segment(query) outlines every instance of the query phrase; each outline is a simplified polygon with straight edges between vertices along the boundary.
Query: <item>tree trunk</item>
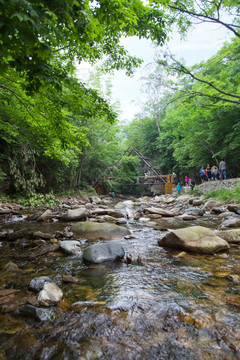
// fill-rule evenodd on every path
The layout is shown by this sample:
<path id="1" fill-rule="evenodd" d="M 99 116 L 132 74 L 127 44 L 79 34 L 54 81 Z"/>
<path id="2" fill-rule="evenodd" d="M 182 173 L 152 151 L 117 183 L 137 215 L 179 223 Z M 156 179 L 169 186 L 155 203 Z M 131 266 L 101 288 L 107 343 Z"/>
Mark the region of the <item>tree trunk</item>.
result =
<path id="1" fill-rule="evenodd" d="M 76 187 L 79 188 L 80 188 L 80 184 L 82 175 L 82 171 L 84 159 L 84 150 L 83 153 L 80 155 L 79 164 L 76 177 Z"/>

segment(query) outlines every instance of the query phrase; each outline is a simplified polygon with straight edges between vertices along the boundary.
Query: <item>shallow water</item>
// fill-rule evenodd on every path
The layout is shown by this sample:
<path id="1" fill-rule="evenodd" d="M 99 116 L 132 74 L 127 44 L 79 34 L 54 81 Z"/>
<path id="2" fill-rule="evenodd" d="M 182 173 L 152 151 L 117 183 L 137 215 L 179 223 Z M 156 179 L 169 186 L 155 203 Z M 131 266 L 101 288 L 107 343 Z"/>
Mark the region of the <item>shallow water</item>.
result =
<path id="1" fill-rule="evenodd" d="M 46 320 L 41 322 L 32 318 L 17 315 L 13 312 L 0 314 L 0 359 L 20 360 L 25 359 L 76 359 L 80 360 L 107 359 L 159 359 L 163 360 L 168 359 L 240 359 L 240 285 L 234 283 L 230 275 L 240 275 L 239 263 L 240 257 L 240 246 L 229 249 L 227 256 L 220 254 L 212 256 L 187 254 L 178 258 L 179 251 L 169 251 L 158 246 L 157 241 L 165 232 L 135 222 L 128 224 L 133 238 L 119 240 L 127 255 L 132 254 L 133 262 L 128 265 L 123 263 L 86 267 L 79 256 L 68 256 L 58 252 L 32 261 L 18 260 L 14 257 L 16 253 L 23 253 L 25 249 L 17 248 L 8 242 L 2 241 L 0 248 L 1 253 L 0 264 L 1 269 L 7 262 L 12 261 L 18 265 L 20 272 L 1 270 L 0 287 L 4 288 L 9 281 L 14 282 L 16 289 L 20 289 L 22 294 L 29 294 L 28 284 L 33 277 L 47 275 L 60 286 L 64 294 L 63 300 L 55 307 L 45 308 Z M 15 229 L 26 227 L 30 230 L 40 230 L 44 232 L 53 232 L 63 229 L 67 224 L 44 224 L 16 222 L 1 226 Z M 158 226 L 178 227 L 187 226 L 192 223 L 169 219 L 163 225 L 163 220 L 159 221 Z M 199 224 L 214 228 L 218 223 L 217 218 L 206 216 L 198 220 Z M 60 280 L 65 274 L 78 278 L 78 283 L 65 284 Z M 137 262 L 138 255 L 141 255 L 142 263 Z"/>

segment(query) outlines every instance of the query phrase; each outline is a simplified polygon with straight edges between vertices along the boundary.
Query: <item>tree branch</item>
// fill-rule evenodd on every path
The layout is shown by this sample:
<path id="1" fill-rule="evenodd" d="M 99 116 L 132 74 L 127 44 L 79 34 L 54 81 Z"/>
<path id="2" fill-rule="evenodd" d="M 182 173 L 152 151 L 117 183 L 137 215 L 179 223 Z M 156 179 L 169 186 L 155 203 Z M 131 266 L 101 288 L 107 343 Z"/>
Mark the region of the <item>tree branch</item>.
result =
<path id="1" fill-rule="evenodd" d="M 182 13 L 188 14 L 189 15 L 195 18 L 199 18 L 204 20 L 203 21 L 215 22 L 225 27 L 229 30 L 234 33 L 235 36 L 240 37 L 240 33 L 239 33 L 233 28 L 239 28 L 239 26 L 237 25 L 232 24 L 230 25 L 224 22 L 219 19 L 212 17 L 206 13 L 205 14 L 197 13 L 194 12 L 186 9 L 179 8 L 175 6 L 171 5 L 168 5 L 170 9 L 174 10 L 179 11 Z"/>

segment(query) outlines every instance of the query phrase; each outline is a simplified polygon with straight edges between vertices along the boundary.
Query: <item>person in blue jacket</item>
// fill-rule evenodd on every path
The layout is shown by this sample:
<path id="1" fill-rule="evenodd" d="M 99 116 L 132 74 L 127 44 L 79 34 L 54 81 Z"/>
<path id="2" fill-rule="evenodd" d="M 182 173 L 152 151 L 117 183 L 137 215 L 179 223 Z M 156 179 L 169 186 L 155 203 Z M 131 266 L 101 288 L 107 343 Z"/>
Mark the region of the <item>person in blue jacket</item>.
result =
<path id="1" fill-rule="evenodd" d="M 178 184 L 176 188 L 177 188 L 177 192 L 179 196 L 180 195 L 181 189 L 182 189 L 179 181 Z"/>

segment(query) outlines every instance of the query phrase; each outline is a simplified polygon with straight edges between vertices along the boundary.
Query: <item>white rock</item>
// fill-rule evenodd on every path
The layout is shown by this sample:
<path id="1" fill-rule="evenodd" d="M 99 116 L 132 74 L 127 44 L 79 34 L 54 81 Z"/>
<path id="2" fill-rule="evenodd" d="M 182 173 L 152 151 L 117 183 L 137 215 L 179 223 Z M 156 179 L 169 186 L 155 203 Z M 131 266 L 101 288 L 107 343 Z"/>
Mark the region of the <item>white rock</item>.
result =
<path id="1" fill-rule="evenodd" d="M 37 300 L 40 304 L 41 305 L 47 306 L 54 305 L 60 301 L 63 295 L 63 293 L 61 289 L 54 283 L 45 283 L 43 288 L 44 289 L 40 291 L 38 295 Z"/>
<path id="2" fill-rule="evenodd" d="M 65 241 L 60 241 L 60 248 L 66 253 L 72 255 L 81 253 L 81 245 L 80 241 L 74 240 L 63 240 Z"/>

